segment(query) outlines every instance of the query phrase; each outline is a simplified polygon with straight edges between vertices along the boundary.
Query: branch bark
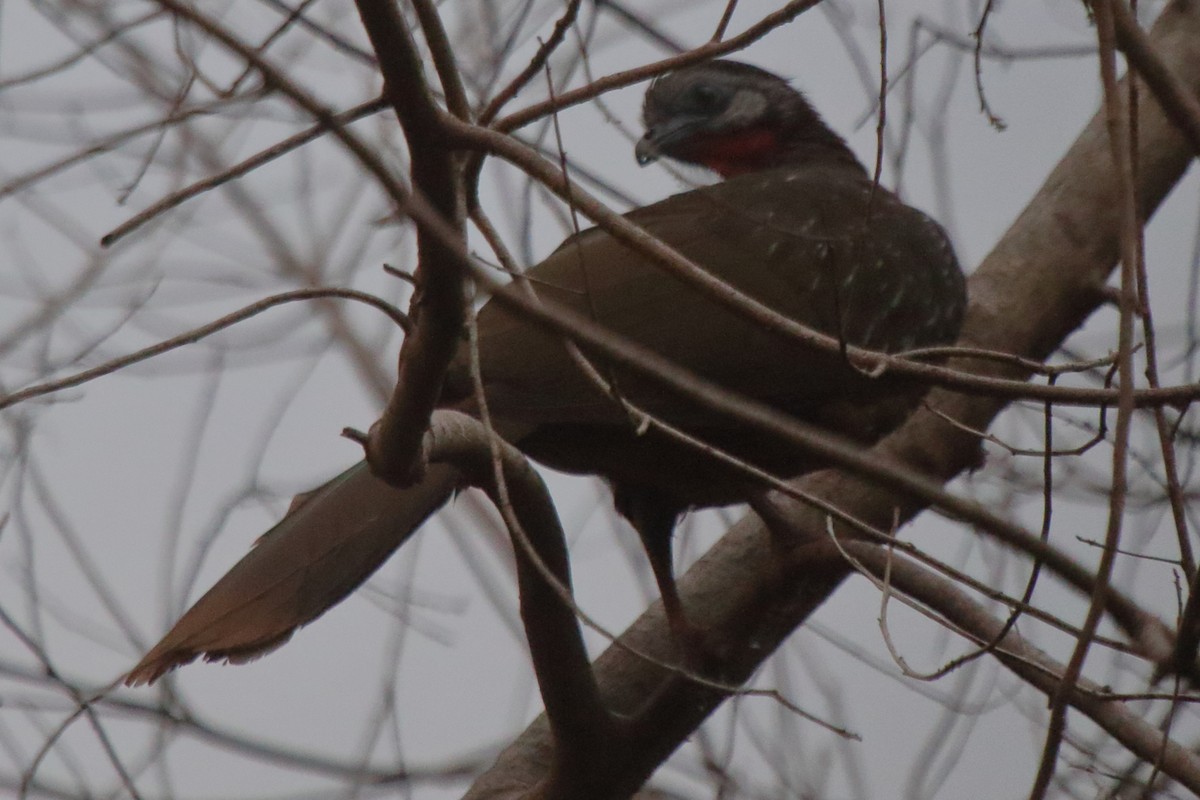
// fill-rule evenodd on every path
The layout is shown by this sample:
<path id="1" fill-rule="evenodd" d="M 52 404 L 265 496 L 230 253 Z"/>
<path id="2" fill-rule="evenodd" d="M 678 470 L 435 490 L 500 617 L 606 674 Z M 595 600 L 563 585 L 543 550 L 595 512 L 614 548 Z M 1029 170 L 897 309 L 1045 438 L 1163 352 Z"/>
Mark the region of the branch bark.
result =
<path id="1" fill-rule="evenodd" d="M 451 464 L 468 483 L 486 491 L 508 525 L 517 567 L 521 614 L 547 717 L 556 742 L 557 769 L 576 781 L 596 759 L 592 756 L 615 738 L 616 720 L 603 708 L 575 614 L 565 538 L 555 509 L 541 477 L 517 449 L 487 430 L 479 420 L 461 413 L 442 410 L 433 413 L 425 447 L 431 462 Z"/>

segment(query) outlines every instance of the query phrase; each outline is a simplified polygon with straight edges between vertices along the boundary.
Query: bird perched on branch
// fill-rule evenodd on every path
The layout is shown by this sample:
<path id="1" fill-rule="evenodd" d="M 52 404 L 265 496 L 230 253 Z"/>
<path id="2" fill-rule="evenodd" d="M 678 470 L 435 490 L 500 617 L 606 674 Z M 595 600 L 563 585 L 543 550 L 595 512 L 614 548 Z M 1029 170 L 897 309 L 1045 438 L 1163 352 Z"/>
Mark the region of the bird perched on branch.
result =
<path id="1" fill-rule="evenodd" d="M 954 342 L 965 310 L 964 280 L 946 234 L 936 222 L 875 184 L 846 144 L 788 82 L 756 67 L 732 61 L 711 61 L 666 74 L 651 83 L 642 109 L 647 131 L 635 150 L 640 164 L 665 157 L 710 168 L 725 179 L 632 211 L 626 218 L 739 291 L 794 321 L 837 338 L 842 343 L 890 353 Z M 479 362 L 493 425 L 527 455 L 558 470 L 601 475 L 612 485 L 616 509 L 634 525 L 649 556 L 672 628 L 681 637 L 693 630 L 676 593 L 671 561 L 671 536 L 677 518 L 685 509 L 745 502 L 761 485 L 742 470 L 674 437 L 672 427 L 763 470 L 788 478 L 825 466 L 803 451 L 583 350 L 597 369 L 589 376 L 561 338 L 492 301 L 477 315 Z M 820 349 L 749 319 L 597 228 L 575 235 L 527 273 L 540 300 L 567 306 L 721 386 L 862 444 L 872 443 L 905 419 L 925 388 L 896 378 L 868 376 L 851 365 L 837 348 Z M 128 676 L 127 683 L 146 682 L 195 657 L 247 661 L 278 646 L 367 578 L 413 530 L 452 496 L 462 477 L 450 465 L 431 464 L 418 484 L 399 491 L 375 479 L 361 463 L 308 497 L 202 598 Z M 448 372 L 441 404 L 472 413 L 475 405 L 465 345 Z"/>

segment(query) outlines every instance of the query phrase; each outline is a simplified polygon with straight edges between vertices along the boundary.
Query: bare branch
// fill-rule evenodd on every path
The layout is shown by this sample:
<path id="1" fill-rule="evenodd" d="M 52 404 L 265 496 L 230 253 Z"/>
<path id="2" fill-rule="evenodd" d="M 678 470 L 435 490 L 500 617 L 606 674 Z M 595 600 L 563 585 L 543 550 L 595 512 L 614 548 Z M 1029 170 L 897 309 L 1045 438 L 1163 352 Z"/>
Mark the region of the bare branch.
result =
<path id="1" fill-rule="evenodd" d="M 414 191 L 428 201 L 430 211 L 446 224 L 436 232 L 419 225 L 418 244 L 419 262 L 413 276 L 417 287 L 410 312 L 415 326 L 401 349 L 396 387 L 380 419 L 373 426 L 366 452 L 374 474 L 390 483 L 402 486 L 412 481 L 421 470 L 419 446 L 440 391 L 445 371 L 455 351 L 465 318 L 466 294 L 457 254 L 462 249 L 464 216 L 460 172 L 442 134 L 438 108 L 425 81 L 420 56 L 393 0 L 358 0 L 358 9 L 379 61 L 385 84 L 385 95 L 394 107 L 409 146 Z M 427 30 L 441 30 L 431 19 L 426 20 Z M 447 228 L 453 232 L 449 242 L 444 234 Z M 439 61 L 447 71 L 453 68 Z"/>

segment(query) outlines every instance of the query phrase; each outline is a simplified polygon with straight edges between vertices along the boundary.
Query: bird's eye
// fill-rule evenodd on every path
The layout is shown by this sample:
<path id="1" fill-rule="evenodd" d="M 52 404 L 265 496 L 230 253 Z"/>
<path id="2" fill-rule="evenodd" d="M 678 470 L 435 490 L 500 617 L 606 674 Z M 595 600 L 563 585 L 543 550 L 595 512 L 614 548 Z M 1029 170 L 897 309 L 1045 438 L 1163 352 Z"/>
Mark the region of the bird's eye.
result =
<path id="1" fill-rule="evenodd" d="M 713 112 L 719 110 L 724 103 L 724 93 L 717 88 L 709 84 L 697 84 L 691 88 L 687 95 L 688 105 L 692 106 L 696 111 L 705 112 Z"/>

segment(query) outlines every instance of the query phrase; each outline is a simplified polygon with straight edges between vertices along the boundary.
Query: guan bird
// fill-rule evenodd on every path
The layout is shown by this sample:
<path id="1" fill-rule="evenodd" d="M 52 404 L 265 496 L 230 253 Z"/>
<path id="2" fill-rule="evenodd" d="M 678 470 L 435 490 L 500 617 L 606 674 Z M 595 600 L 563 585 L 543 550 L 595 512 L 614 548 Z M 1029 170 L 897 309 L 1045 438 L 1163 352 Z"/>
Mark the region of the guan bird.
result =
<path id="1" fill-rule="evenodd" d="M 640 164 L 664 157 L 709 168 L 724 179 L 629 212 L 625 217 L 722 281 L 787 317 L 851 345 L 890 353 L 953 343 L 966 305 L 964 279 L 946 233 L 935 221 L 876 184 L 843 140 L 785 79 L 744 63 L 715 59 L 664 74 L 651 83 L 644 100 L 645 134 L 635 148 Z M 600 372 L 618 387 L 619 399 L 586 376 L 562 339 L 492 300 L 477 315 L 479 365 L 491 419 L 497 431 L 530 457 L 556 470 L 602 476 L 612 487 L 616 509 L 635 527 L 647 551 L 673 632 L 691 631 L 675 590 L 670 542 L 677 517 L 688 509 L 746 502 L 761 485 L 743 472 L 630 417 L 627 403 L 707 444 L 777 475 L 792 477 L 825 466 L 792 446 L 594 357 Z M 864 375 L 839 352 L 819 349 L 753 322 L 661 268 L 605 231 L 594 227 L 572 237 L 526 274 L 542 302 L 568 306 L 710 381 L 856 442 L 869 445 L 905 419 L 925 388 L 897 377 Z M 316 491 L 296 507 L 199 600 L 127 676 L 127 684 L 151 682 L 173 667 L 196 659 L 246 661 L 271 650 L 355 589 L 428 517 L 460 489 L 461 475 L 449 464 L 430 464 L 416 484 L 399 490 L 380 481 L 361 463 Z M 439 401 L 442 407 L 477 413 L 465 343 L 449 368 Z"/>

